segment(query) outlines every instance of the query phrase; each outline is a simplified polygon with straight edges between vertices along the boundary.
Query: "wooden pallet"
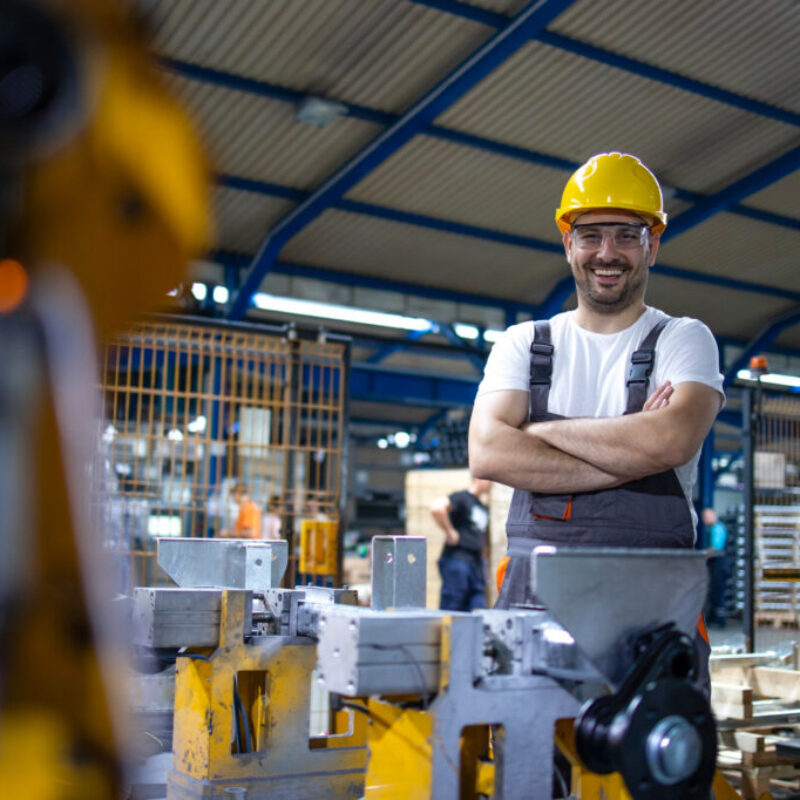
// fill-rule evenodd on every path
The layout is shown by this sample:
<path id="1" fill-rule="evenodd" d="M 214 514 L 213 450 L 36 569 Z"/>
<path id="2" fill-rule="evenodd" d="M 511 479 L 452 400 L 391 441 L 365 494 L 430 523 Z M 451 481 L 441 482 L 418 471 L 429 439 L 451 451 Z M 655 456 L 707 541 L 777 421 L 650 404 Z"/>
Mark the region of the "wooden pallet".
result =
<path id="1" fill-rule="evenodd" d="M 739 786 L 743 800 L 757 800 L 772 789 L 792 792 L 796 784 L 800 788 L 800 756 L 777 755 L 776 746 L 779 741 L 798 737 L 798 731 L 788 727 L 776 728 L 759 719 L 759 713 L 774 711 L 777 703 L 783 710 L 796 709 L 800 701 L 800 670 L 762 666 L 764 658 L 759 654 L 751 654 L 752 658 L 732 656 L 711 661 L 712 688 L 712 707 L 717 719 L 735 719 L 737 728 L 721 730 L 718 766 L 725 776 Z"/>
<path id="2" fill-rule="evenodd" d="M 799 613 L 796 611 L 785 610 L 781 611 L 769 611 L 765 610 L 755 612 L 754 617 L 755 625 L 759 627 L 770 627 L 776 629 L 786 628 L 789 629 L 797 629 L 800 625 Z"/>

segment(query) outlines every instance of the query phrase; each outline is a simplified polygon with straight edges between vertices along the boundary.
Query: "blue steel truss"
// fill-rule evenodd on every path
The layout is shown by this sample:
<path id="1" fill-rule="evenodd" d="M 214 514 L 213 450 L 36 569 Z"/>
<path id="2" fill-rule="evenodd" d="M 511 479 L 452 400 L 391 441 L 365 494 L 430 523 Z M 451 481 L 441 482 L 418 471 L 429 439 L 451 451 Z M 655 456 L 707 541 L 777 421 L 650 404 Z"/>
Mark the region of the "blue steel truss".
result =
<path id="1" fill-rule="evenodd" d="M 428 127 L 433 120 L 507 59 L 528 40 L 571 4 L 574 0 L 534 0 L 460 66 L 429 92 L 398 120 L 340 169 L 311 195 L 276 224 L 267 236 L 246 275 L 231 304 L 229 319 L 240 319 L 246 313 L 251 297 L 277 258 L 285 243 L 339 199 L 351 188 L 417 134 Z"/>
<path id="2" fill-rule="evenodd" d="M 444 232 L 473 237 L 478 239 L 560 255 L 564 252 L 561 244 L 531 237 L 518 235 L 366 203 L 342 199 L 332 205 L 336 209 Z M 677 279 L 699 282 L 730 289 L 800 301 L 800 293 L 780 288 L 658 263 L 653 269 L 654 272 Z M 219 177 L 222 186 L 299 202 L 310 196 L 308 192 L 275 184 L 227 175 Z M 568 275 L 554 287 L 546 299 L 535 312 L 543 316 L 557 313 L 574 290 L 573 278 Z M 737 183 L 752 186 L 751 193 L 763 188 L 765 176 L 770 174 L 776 180 L 783 176 L 774 166 L 779 162 L 785 167 L 790 161 L 786 156 L 771 164 Z M 720 211 L 729 201 L 725 190 L 712 197 Z M 675 226 L 694 209 L 689 209 L 670 224 Z M 702 221 L 698 213 L 694 226 Z M 492 305 L 499 306 L 499 300 Z M 688 224 L 681 231 L 688 229 Z"/>

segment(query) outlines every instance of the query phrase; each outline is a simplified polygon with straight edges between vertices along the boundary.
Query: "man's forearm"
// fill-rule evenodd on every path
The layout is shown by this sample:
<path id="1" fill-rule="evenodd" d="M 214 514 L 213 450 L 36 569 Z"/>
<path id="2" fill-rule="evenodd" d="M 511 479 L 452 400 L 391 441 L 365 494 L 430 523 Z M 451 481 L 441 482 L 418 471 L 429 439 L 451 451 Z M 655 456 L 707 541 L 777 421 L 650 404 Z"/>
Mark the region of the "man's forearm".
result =
<path id="1" fill-rule="evenodd" d="M 524 430 L 531 437 L 569 455 L 578 456 L 599 470 L 611 472 L 629 479 L 639 478 L 666 470 L 678 465 L 682 456 L 676 454 L 674 444 L 669 440 L 669 431 L 662 431 L 660 426 L 655 424 L 654 416 L 662 412 L 640 412 L 626 416 L 607 418 L 584 418 L 560 420 L 528 424 Z"/>
<path id="2" fill-rule="evenodd" d="M 483 434 L 476 432 L 470 434 L 470 468 L 475 477 L 486 478 L 522 490 L 546 493 L 578 493 L 614 487 L 623 483 L 626 478 L 595 466 L 577 456 L 565 452 L 524 431 L 500 424 Z"/>

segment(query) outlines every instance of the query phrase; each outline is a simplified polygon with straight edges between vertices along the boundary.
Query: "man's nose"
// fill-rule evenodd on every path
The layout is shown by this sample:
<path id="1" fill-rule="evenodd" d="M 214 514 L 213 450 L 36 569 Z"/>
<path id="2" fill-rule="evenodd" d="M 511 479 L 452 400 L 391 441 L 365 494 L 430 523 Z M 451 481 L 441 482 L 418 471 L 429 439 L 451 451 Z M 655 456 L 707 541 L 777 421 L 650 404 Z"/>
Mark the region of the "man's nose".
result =
<path id="1" fill-rule="evenodd" d="M 602 258 L 612 258 L 617 256 L 618 252 L 614 243 L 614 239 L 613 234 L 609 234 L 603 231 L 601 244 L 597 252 L 597 255 Z"/>

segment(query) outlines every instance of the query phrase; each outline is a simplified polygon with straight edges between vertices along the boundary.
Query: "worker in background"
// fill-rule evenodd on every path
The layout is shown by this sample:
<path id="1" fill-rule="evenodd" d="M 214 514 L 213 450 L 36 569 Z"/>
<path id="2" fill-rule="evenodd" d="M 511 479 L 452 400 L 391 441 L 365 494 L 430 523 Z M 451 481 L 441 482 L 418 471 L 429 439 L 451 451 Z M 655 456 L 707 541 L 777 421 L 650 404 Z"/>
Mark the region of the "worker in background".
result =
<path id="1" fill-rule="evenodd" d="M 719 520 L 713 508 L 705 508 L 702 512 L 702 520 L 705 527 L 705 542 L 708 553 L 709 587 L 706 622 L 711 627 L 725 628 L 727 616 L 725 596 L 727 580 L 729 576 L 729 561 L 726 551 L 728 532 L 726 526 Z"/>
<path id="2" fill-rule="evenodd" d="M 249 488 L 244 483 L 237 483 L 234 487 L 232 493 L 233 500 L 238 504 L 238 514 L 234 524 L 232 533 L 226 530 L 220 532 L 221 537 L 257 539 L 261 538 L 261 508 L 251 499 Z"/>
<path id="3" fill-rule="evenodd" d="M 498 608 L 534 602 L 529 583 L 529 555 L 536 545 L 693 548 L 696 518 L 691 500 L 700 448 L 724 400 L 716 343 L 709 329 L 697 319 L 672 317 L 644 303 L 649 270 L 655 262 L 667 218 L 659 184 L 649 169 L 635 156 L 605 152 L 591 158 L 568 180 L 555 218 L 576 286 L 577 308 L 541 321 L 531 321 L 511 326 L 493 347 L 474 404 L 469 435 L 471 473 L 515 488 L 507 522 L 508 558 L 501 562 Z"/>
<path id="4" fill-rule="evenodd" d="M 468 489 L 455 492 L 433 504 L 431 508 L 432 516 L 445 535 L 445 543 L 438 564 L 442 582 L 440 607 L 444 610 L 465 611 L 486 607 L 484 567 L 484 555 L 489 519 L 489 511 L 481 498 L 488 493 L 491 487 L 490 481 L 473 478 Z"/>
<path id="5" fill-rule="evenodd" d="M 273 540 L 279 540 L 281 536 L 282 519 L 280 514 L 281 508 L 281 499 L 279 495 L 272 495 L 268 500 L 266 512 L 262 518 L 262 535 L 264 539 Z"/>

